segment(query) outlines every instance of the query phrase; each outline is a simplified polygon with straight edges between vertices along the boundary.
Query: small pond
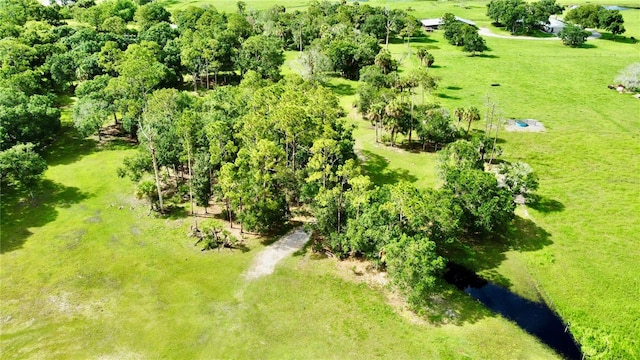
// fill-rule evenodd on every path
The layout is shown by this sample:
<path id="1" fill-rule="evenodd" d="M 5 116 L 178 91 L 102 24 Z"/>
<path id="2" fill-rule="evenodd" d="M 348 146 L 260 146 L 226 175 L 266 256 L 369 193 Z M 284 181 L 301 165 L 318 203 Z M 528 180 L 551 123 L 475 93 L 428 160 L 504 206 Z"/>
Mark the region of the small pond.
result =
<path id="1" fill-rule="evenodd" d="M 603 7 L 607 10 L 616 10 L 620 11 L 629 10 L 630 8 L 622 6 L 615 5 L 611 5 L 609 6 L 605 6 Z"/>
<path id="2" fill-rule="evenodd" d="M 446 281 L 460 289 L 493 311 L 511 320 L 523 329 L 536 337 L 567 359 L 581 359 L 582 355 L 580 349 L 570 333 L 568 328 L 557 315 L 545 304 L 537 303 L 521 297 L 504 288 L 483 279 L 473 272 L 459 265 L 449 263 L 444 276 Z"/>

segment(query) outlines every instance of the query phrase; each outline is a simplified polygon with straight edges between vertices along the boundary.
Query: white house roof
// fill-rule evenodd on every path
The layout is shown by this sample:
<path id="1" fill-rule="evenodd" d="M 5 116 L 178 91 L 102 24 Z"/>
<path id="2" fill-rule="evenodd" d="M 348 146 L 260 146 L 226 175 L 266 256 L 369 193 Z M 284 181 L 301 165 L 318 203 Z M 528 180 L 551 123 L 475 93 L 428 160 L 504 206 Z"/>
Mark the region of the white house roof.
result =
<path id="1" fill-rule="evenodd" d="M 426 27 L 436 27 L 443 24 L 443 22 L 441 18 L 436 18 L 434 19 L 425 19 L 421 20 L 422 25 Z"/>
<path id="2" fill-rule="evenodd" d="M 443 25 L 443 21 L 442 18 L 433 18 L 431 19 L 425 19 L 421 20 L 422 25 L 426 27 L 435 27 Z M 455 16 L 455 20 L 472 26 L 477 27 L 477 26 L 473 21 Z"/>

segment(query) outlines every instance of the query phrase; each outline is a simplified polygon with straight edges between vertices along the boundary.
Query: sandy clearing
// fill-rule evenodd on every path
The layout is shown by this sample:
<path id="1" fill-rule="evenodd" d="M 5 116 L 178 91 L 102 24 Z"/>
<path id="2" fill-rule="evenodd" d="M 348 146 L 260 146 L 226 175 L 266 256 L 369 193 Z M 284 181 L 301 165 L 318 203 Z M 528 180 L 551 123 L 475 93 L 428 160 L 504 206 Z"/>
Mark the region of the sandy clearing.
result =
<path id="1" fill-rule="evenodd" d="M 251 266 L 244 275 L 247 280 L 252 280 L 273 273 L 277 263 L 301 248 L 306 244 L 310 236 L 305 231 L 299 228 L 294 231 L 284 236 L 274 243 L 270 245 L 256 256 Z"/>

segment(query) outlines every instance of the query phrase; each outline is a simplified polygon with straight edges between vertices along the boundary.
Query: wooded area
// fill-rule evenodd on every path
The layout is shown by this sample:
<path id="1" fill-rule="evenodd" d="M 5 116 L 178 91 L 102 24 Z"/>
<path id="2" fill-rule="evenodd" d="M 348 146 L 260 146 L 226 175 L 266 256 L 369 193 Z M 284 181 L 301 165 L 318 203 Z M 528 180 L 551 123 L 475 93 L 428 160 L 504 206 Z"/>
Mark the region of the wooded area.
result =
<path id="1" fill-rule="evenodd" d="M 478 108 L 455 109 L 454 117 L 425 95 L 437 87 L 438 80 L 427 72 L 435 60 L 427 51 L 416 54 L 426 65 L 400 76 L 396 62 L 384 47 L 394 38 L 408 39 L 421 33 L 417 20 L 404 11 L 324 2 L 312 4 L 306 11 L 285 12 L 283 6 L 249 14 L 240 2 L 237 13 L 227 14 L 208 8 L 190 7 L 172 14 L 156 3 L 139 4 L 126 0 L 44 7 L 33 1 L 12 0 L 2 15 L 4 36 L 2 42 L 3 75 L 2 160 L 8 174 L 14 162 L 30 163 L 12 177 L 14 183 L 31 188 L 46 167 L 27 142 L 41 146 L 60 129 L 60 114 L 55 105 L 55 94 L 73 92 L 78 99 L 73 108 L 73 121 L 80 134 L 100 136 L 107 122 L 140 143 L 138 155 L 126 159 L 118 172 L 137 183 L 137 195 L 148 200 L 150 209 L 163 214 L 185 201 L 207 208 L 212 200 L 223 203 L 227 220 L 244 231 L 267 233 L 283 226 L 294 207 L 308 207 L 319 239 L 315 249 L 329 251 L 341 257 L 363 257 L 388 270 L 416 304 L 434 287 L 436 275 L 444 269 L 443 246 L 467 239 L 497 235 L 514 216 L 514 196 L 534 190 L 537 184 L 530 168 L 523 173 L 503 168 L 511 187 L 499 184 L 495 175 L 484 171 L 485 162 L 492 163 L 499 151 L 494 143 L 500 126 L 487 125 L 487 133 L 471 135 L 471 123 L 480 119 Z M 376 138 L 395 147 L 397 134 L 404 134 L 410 147 L 415 133 L 422 146 L 442 150 L 441 172 L 444 186 L 439 190 L 420 191 L 408 183 L 376 187 L 361 170 L 353 150 L 354 141 L 336 97 L 321 81 L 332 72 L 349 79 L 360 79 L 357 109 L 375 125 Z M 285 49 L 301 50 L 304 77 L 280 74 Z M 422 89 L 421 104 L 415 101 L 417 87 Z M 455 22 L 452 15 L 444 21 L 447 29 Z M 194 92 L 187 92 L 186 78 L 190 79 Z M 75 19 L 75 25 L 67 25 L 64 19 Z"/>

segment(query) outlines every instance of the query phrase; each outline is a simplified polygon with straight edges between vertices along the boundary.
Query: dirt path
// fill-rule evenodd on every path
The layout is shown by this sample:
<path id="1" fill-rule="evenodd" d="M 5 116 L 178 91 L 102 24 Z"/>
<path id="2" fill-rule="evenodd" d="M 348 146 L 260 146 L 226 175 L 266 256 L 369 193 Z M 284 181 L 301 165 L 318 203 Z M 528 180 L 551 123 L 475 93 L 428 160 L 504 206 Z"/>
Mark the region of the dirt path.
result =
<path id="1" fill-rule="evenodd" d="M 490 37 L 507 39 L 522 40 L 560 40 L 560 38 L 556 37 L 539 37 L 523 36 L 501 35 L 492 32 L 490 29 L 486 28 L 480 28 L 478 32 L 480 35 Z"/>
<path id="2" fill-rule="evenodd" d="M 292 254 L 303 247 L 309 239 L 309 235 L 300 228 L 284 236 L 274 243 L 270 245 L 256 256 L 253 263 L 244 275 L 247 280 L 252 280 L 273 273 L 276 264 L 286 257 Z"/>

